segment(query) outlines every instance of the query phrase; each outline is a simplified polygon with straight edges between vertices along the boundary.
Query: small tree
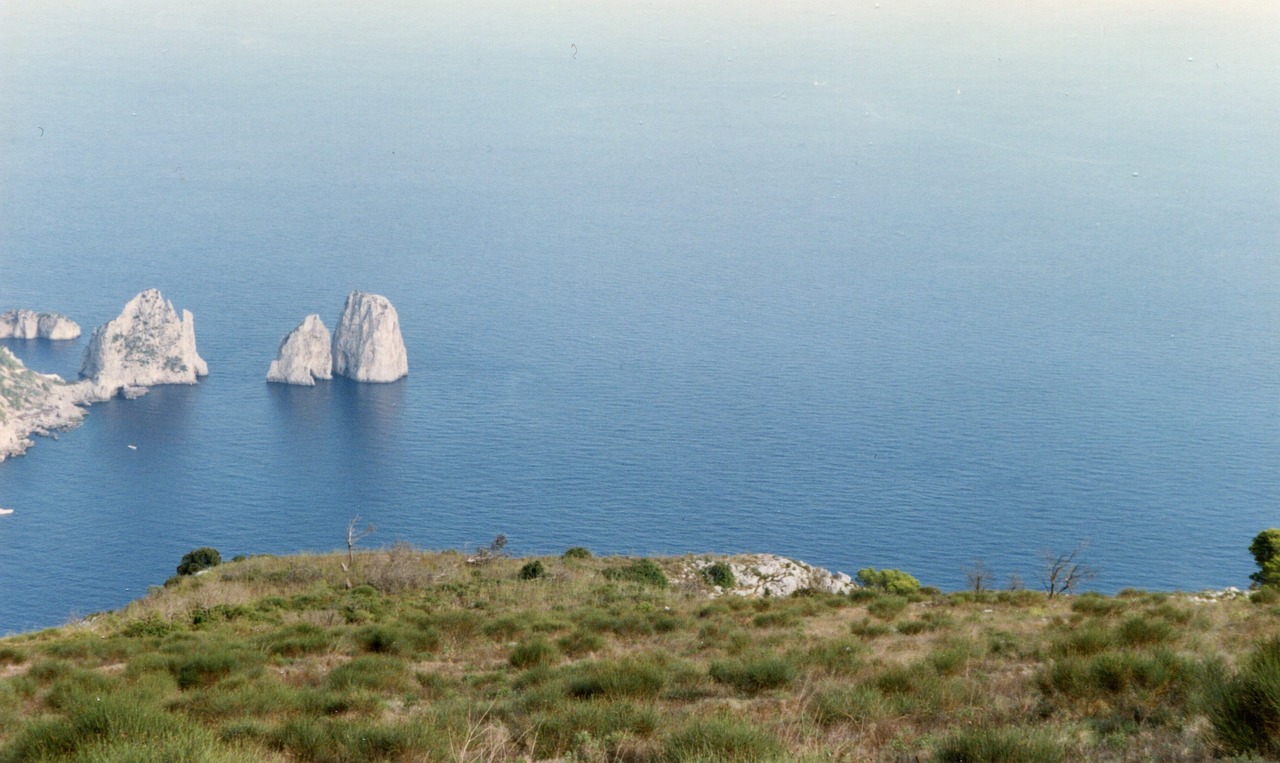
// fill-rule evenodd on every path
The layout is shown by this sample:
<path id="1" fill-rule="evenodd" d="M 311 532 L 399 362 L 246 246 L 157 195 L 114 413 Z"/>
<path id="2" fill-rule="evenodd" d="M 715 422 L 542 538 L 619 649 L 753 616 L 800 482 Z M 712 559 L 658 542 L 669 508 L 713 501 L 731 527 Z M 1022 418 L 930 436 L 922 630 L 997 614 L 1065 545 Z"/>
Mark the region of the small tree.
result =
<path id="1" fill-rule="evenodd" d="M 991 588 L 995 580 L 995 574 L 982 559 L 977 559 L 970 565 L 964 568 L 967 586 L 975 595 L 979 595 Z"/>
<path id="2" fill-rule="evenodd" d="M 1042 551 L 1042 561 L 1041 580 L 1042 586 L 1050 598 L 1060 594 L 1069 594 L 1097 576 L 1097 570 L 1084 564 L 1079 560 L 1089 546 L 1089 541 L 1084 541 L 1068 552 L 1059 553 L 1053 550 Z"/>
<path id="3" fill-rule="evenodd" d="M 356 515 L 349 522 L 346 529 L 345 539 L 347 547 L 347 560 L 341 564 L 345 577 L 346 589 L 352 589 L 350 573 L 354 563 L 354 548 L 359 541 L 375 532 L 376 528 L 372 524 L 360 525 L 361 521 L 360 515 Z"/>
<path id="4" fill-rule="evenodd" d="M 1249 551 L 1254 557 L 1259 568 L 1258 572 L 1251 574 L 1250 579 L 1260 586 L 1280 586 L 1280 529 L 1271 528 L 1261 532 L 1254 538 L 1249 547 Z"/>
<path id="5" fill-rule="evenodd" d="M 202 547 L 192 550 L 183 556 L 176 570 L 178 575 L 193 575 L 198 572 L 214 567 L 221 563 L 221 557 L 219 551 L 211 547 Z"/>
<path id="6" fill-rule="evenodd" d="M 879 589 L 893 594 L 907 595 L 919 592 L 921 585 L 918 579 L 906 572 L 895 569 L 888 569 L 878 570 L 874 568 L 865 568 L 858 571 L 857 579 L 864 587 Z"/>

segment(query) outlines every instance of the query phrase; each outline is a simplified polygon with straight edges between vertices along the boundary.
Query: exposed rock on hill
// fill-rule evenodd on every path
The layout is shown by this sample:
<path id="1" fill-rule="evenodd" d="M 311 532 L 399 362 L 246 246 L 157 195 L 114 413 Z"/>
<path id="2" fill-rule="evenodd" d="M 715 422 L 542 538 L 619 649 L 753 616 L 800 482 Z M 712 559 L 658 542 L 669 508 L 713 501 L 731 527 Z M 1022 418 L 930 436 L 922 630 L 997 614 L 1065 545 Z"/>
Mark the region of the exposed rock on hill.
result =
<path id="1" fill-rule="evenodd" d="M 738 556 L 694 559 L 690 566 L 692 575 L 700 575 L 702 570 L 718 562 L 727 563 L 732 570 L 735 582 L 734 586 L 726 590 L 716 587 L 716 593 L 755 597 L 787 597 L 799 590 L 808 589 L 840 594 L 846 593 L 858 587 L 848 575 L 812 566 L 804 562 L 768 554 L 751 554 Z"/>
<path id="2" fill-rule="evenodd" d="M 120 392 L 136 392 L 136 388 L 162 384 L 194 384 L 199 376 L 208 375 L 207 363 L 197 354 L 193 315 L 185 309 L 180 316 L 155 288 L 139 294 L 127 303 L 119 316 L 95 330 L 83 357 L 80 373 L 91 381 L 96 396 L 104 398 Z"/>
<path id="3" fill-rule="evenodd" d="M 78 338 L 82 332 L 80 326 L 65 316 L 57 313 L 37 312 L 24 309 L 19 309 L 0 313 L 0 338 L 68 340 Z"/>
<path id="4" fill-rule="evenodd" d="M 86 411 L 79 406 L 91 400 L 89 386 L 83 383 L 69 384 L 56 375 L 41 374 L 29 369 L 6 348 L 0 346 L 0 462 L 11 456 L 21 454 L 33 444 L 30 435 L 46 435 L 53 431 L 72 428 L 80 423 Z"/>
<path id="5" fill-rule="evenodd" d="M 391 382 L 406 376 L 408 372 L 407 355 L 400 329 L 397 312 L 388 299 L 380 295 L 354 291 L 348 295 L 332 340 L 333 373 L 363 382 Z"/>
<path id="6" fill-rule="evenodd" d="M 331 379 L 333 364 L 331 348 L 331 335 L 318 315 L 311 314 L 282 340 L 275 360 L 271 363 L 266 381 L 311 386 L 315 384 L 315 379 Z"/>

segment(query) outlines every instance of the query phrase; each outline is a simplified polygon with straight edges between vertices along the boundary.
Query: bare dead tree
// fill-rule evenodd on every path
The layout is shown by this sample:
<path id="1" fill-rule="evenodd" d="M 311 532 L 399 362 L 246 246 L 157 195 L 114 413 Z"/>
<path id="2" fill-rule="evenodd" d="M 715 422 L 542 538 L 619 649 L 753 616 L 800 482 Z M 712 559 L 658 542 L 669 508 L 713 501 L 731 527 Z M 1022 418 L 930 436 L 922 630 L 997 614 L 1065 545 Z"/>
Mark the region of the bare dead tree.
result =
<path id="1" fill-rule="evenodd" d="M 965 574 L 967 586 L 975 595 L 979 595 L 986 591 L 990 590 L 995 580 L 994 570 L 987 566 L 984 560 L 976 559 L 969 565 L 963 568 Z"/>
<path id="2" fill-rule="evenodd" d="M 1097 576 L 1097 570 L 1079 561 L 1089 546 L 1089 541 L 1084 541 L 1068 552 L 1059 552 L 1052 550 L 1046 550 L 1042 552 L 1041 584 L 1050 598 L 1060 594 L 1069 594 Z"/>
<path id="3" fill-rule="evenodd" d="M 349 522 L 346 529 L 347 561 L 341 564 L 344 574 L 347 589 L 352 589 L 350 574 L 354 561 L 354 548 L 359 541 L 375 532 L 376 528 L 371 524 L 365 524 L 362 528 L 360 515 L 356 515 Z"/>
<path id="4" fill-rule="evenodd" d="M 509 556 L 509 553 L 504 550 L 508 540 L 504 534 L 498 534 L 488 546 L 483 546 L 477 549 L 476 553 L 465 560 L 470 564 L 483 565 L 496 559 Z"/>

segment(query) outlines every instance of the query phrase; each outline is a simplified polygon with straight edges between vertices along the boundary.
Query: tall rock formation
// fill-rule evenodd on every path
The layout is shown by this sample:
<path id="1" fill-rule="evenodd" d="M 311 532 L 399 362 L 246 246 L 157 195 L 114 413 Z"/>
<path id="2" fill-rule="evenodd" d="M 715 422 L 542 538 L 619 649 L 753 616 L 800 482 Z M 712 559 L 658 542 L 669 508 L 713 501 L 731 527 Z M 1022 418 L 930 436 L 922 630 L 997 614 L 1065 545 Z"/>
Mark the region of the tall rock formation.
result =
<path id="1" fill-rule="evenodd" d="M 80 406 L 91 401 L 90 391 L 85 383 L 69 384 L 56 375 L 41 374 L 29 369 L 6 348 L 0 346 L 0 462 L 11 456 L 21 454 L 32 445 L 30 434 L 44 435 L 56 430 L 71 428 L 80 423 L 86 413 Z"/>
<path id="2" fill-rule="evenodd" d="M 315 379 L 331 379 L 333 363 L 331 347 L 331 335 L 318 314 L 308 316 L 282 340 L 275 360 L 270 364 L 266 381 L 311 386 L 315 385 Z"/>
<path id="3" fill-rule="evenodd" d="M 342 314 L 332 337 L 333 373 L 363 382 L 391 382 L 406 376 L 408 372 L 407 355 L 400 329 L 397 312 L 388 299 L 380 295 L 354 291 L 347 296 Z"/>
<path id="4" fill-rule="evenodd" d="M 161 384 L 195 384 L 198 376 L 208 375 L 207 363 L 197 354 L 193 315 L 185 309 L 180 316 L 155 288 L 140 293 L 126 304 L 118 317 L 95 329 L 83 357 L 80 373 L 92 382 L 97 397 L 108 397 L 120 391 L 130 394 L 138 388 Z"/>
<path id="5" fill-rule="evenodd" d="M 24 309 L 19 309 L 0 313 L 0 338 L 67 340 L 74 339 L 80 336 L 81 330 L 80 326 L 65 316 L 57 313 L 37 312 Z"/>

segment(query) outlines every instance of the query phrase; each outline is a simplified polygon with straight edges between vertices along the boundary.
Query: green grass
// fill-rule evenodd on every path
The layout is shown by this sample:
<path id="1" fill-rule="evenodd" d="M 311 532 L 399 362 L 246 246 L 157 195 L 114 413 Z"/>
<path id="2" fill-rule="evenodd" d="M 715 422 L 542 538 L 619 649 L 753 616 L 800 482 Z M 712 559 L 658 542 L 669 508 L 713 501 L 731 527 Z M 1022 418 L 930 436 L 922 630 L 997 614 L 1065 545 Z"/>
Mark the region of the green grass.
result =
<path id="1" fill-rule="evenodd" d="M 1142 592 L 1048 598 L 1034 591 L 945 594 L 861 589 L 846 597 L 810 592 L 784 599 L 710 598 L 705 558 L 610 558 L 581 554 L 470 565 L 458 552 L 425 553 L 401 547 L 357 554 L 350 591 L 338 556 L 252 557 L 159 587 L 126 608 L 68 627 L 0 639 L 0 761 L 421 761 L 547 759 L 587 761 L 1010 761 L 1014 760 L 1197 761 L 1222 756 L 1280 759 L 1280 641 L 1271 641 L 1280 622 L 1275 605 L 1239 600 L 1197 604 L 1184 595 Z M 520 575 L 535 560 L 544 574 Z"/>

